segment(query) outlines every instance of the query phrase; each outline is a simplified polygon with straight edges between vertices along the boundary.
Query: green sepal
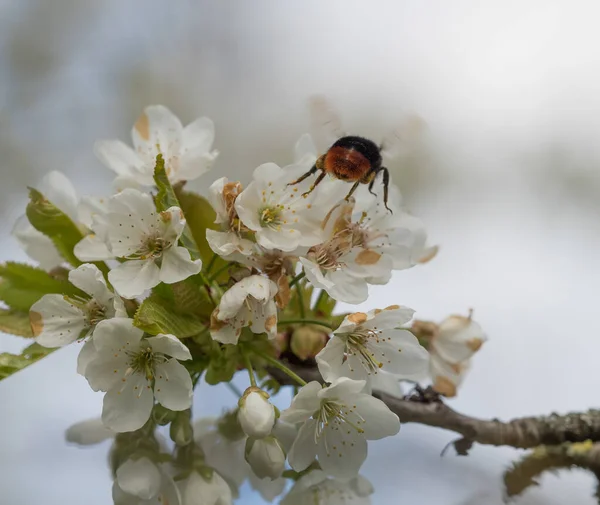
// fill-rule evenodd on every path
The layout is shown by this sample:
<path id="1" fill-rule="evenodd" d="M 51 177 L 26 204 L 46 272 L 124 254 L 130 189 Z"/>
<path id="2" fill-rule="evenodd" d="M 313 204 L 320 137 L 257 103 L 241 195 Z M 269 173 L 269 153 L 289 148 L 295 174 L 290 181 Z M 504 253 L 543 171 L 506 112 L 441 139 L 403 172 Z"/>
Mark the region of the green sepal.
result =
<path id="1" fill-rule="evenodd" d="M 21 354 L 0 353 L 0 380 L 4 379 L 9 376 L 25 368 L 43 358 L 56 350 L 56 349 L 43 347 L 36 343 L 34 343 L 23 350 Z"/>
<path id="2" fill-rule="evenodd" d="M 84 233 L 78 227 L 69 217 L 43 196 L 43 194 L 33 188 L 29 188 L 30 194 L 30 201 L 27 206 L 26 213 L 31 225 L 37 230 L 50 238 L 63 258 L 73 266 L 78 266 L 83 263 L 75 257 L 73 252 L 75 245 L 84 238 Z"/>
<path id="3" fill-rule="evenodd" d="M 134 317 L 134 325 L 139 328 L 152 335 L 156 335 L 160 333 L 172 334 L 179 338 L 187 338 L 201 333 L 206 327 L 202 320 L 196 316 L 178 314 L 169 308 L 169 302 L 155 295 L 153 295 L 142 302 Z"/>

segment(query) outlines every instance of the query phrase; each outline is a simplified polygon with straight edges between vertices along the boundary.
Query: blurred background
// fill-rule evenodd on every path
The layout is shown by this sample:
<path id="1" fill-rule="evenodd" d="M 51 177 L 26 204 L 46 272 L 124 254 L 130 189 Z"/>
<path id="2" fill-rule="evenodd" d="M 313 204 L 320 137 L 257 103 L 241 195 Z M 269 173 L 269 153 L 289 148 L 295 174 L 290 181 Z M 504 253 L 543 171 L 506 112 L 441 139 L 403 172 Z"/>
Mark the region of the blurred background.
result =
<path id="1" fill-rule="evenodd" d="M 94 158 L 91 147 L 97 138 L 119 138 L 129 143 L 129 130 L 146 104 L 167 104 L 185 123 L 206 114 L 216 122 L 217 164 L 196 186 L 202 192 L 218 176 L 248 180 L 254 167 L 265 161 L 291 163 L 294 141 L 308 129 L 307 98 L 313 93 L 326 93 L 342 112 L 346 130 L 377 139 L 409 113 L 419 114 L 427 125 L 411 153 L 390 167 L 410 210 L 426 222 L 432 242 L 442 246 L 437 259 L 426 265 L 396 274 L 391 284 L 374 288 L 365 309 L 393 301 L 414 308 L 421 319 L 441 320 L 450 313 L 466 314 L 469 308 L 491 338 L 474 360 L 473 370 L 451 406 L 472 416 L 505 418 L 598 408 L 600 327 L 597 317 L 600 232 L 600 34 L 597 28 L 600 4 L 587 1 L 317 1 L 286 2 L 115 0 L 0 0 L 0 260 L 27 260 L 10 234 L 15 219 L 24 212 L 27 185 L 34 185 L 50 170 L 63 170 L 83 194 L 110 193 L 113 175 Z M 74 422 L 99 415 L 102 401 L 75 372 L 76 346 L 70 346 L 0 384 L 0 486 L 3 502 L 18 505 L 110 504 L 110 478 L 106 464 L 107 443 L 84 451 L 64 444 L 63 431 Z M 475 447 L 469 456 L 439 455 L 454 433 L 408 424 L 393 441 L 373 443 L 363 473 L 375 484 L 374 504 L 497 505 L 502 503 L 501 473 L 521 452 L 506 448 Z M 539 486 L 513 501 L 518 505 L 593 504 L 594 479 L 581 471 L 545 476 Z M 217 414 L 236 400 L 219 388 L 204 387 L 195 394 L 195 416 Z M 17 338 L 0 334 L 0 351 L 15 352 L 24 346 Z M 245 488 L 241 503 L 262 503 L 259 497 Z"/>

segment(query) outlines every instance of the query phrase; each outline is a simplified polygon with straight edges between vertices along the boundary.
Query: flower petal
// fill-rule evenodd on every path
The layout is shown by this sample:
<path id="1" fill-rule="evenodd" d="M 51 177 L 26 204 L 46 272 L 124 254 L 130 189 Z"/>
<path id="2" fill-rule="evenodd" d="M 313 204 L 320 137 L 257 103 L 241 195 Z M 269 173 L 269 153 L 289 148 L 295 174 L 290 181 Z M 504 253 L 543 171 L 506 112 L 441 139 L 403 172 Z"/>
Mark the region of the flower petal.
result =
<path id="1" fill-rule="evenodd" d="M 350 376 L 348 367 L 346 366 L 345 353 L 345 344 L 342 339 L 334 335 L 328 342 L 326 346 L 317 354 L 316 359 L 319 371 L 325 381 L 330 383 L 342 376 Z M 359 379 L 364 377 L 355 377 Z"/>
<path id="2" fill-rule="evenodd" d="M 157 154 L 156 150 L 158 145 L 158 150 L 165 155 L 169 153 L 179 153 L 183 130 L 181 122 L 167 107 L 160 105 L 153 105 L 145 108 L 143 113 L 138 119 L 132 130 L 132 137 L 134 146 L 137 151 L 143 153 L 148 156 L 154 158 Z M 165 156 L 165 162 L 169 158 Z"/>
<path id="3" fill-rule="evenodd" d="M 144 333 L 143 331 L 133 325 L 133 320 L 128 318 L 113 318 L 99 322 L 95 329 L 93 338 L 96 349 L 111 354 L 122 348 L 135 348 L 139 343 Z"/>
<path id="4" fill-rule="evenodd" d="M 85 371 L 88 365 L 96 356 L 96 349 L 93 343 L 93 339 L 91 338 L 85 342 L 78 355 L 77 364 L 77 373 L 85 377 Z"/>
<path id="5" fill-rule="evenodd" d="M 318 392 L 318 396 L 320 400 L 328 399 L 333 400 L 343 399 L 345 398 L 352 397 L 360 393 L 365 388 L 366 382 L 365 380 L 355 380 L 345 377 L 341 377 L 336 380 L 329 386 Z"/>
<path id="6" fill-rule="evenodd" d="M 128 176 L 134 178 L 143 170 L 143 162 L 135 151 L 124 143 L 118 140 L 99 140 L 94 145 L 94 152 L 101 162 L 108 168 L 112 170 L 119 176 Z"/>
<path id="7" fill-rule="evenodd" d="M 316 381 L 312 381 L 301 388 L 298 393 L 293 399 L 290 407 L 281 413 L 280 419 L 281 421 L 293 424 L 306 421 L 311 416 L 319 409 L 320 401 L 317 396 L 323 387 Z"/>
<path id="8" fill-rule="evenodd" d="M 188 360 L 192 359 L 189 349 L 176 337 L 170 334 L 159 334 L 155 336 L 147 338 L 146 340 L 151 346 L 154 352 L 159 352 L 177 359 L 178 360 Z"/>
<path id="9" fill-rule="evenodd" d="M 364 431 L 363 435 L 368 440 L 378 440 L 390 436 L 396 435 L 400 429 L 400 422 L 398 416 L 389 409 L 385 403 L 378 399 L 366 394 L 360 394 L 354 400 L 355 410 L 364 420 L 360 426 Z"/>
<path id="10" fill-rule="evenodd" d="M 144 500 L 148 500 L 156 496 L 160 490 L 161 476 L 155 464 L 150 461 L 146 456 L 136 460 L 129 459 L 118 468 L 116 472 L 116 479 L 120 488 L 127 493 L 138 497 Z"/>
<path id="11" fill-rule="evenodd" d="M 325 437 L 326 440 L 319 440 L 317 452 L 320 466 L 327 474 L 340 478 L 348 479 L 356 476 L 367 456 L 367 442 L 364 436 L 353 429 L 344 430 L 340 428 L 336 425 L 330 425 L 324 429 L 321 437 Z"/>
<path id="12" fill-rule="evenodd" d="M 66 430 L 65 437 L 67 442 L 83 446 L 91 445 L 95 445 L 103 441 L 114 437 L 115 433 L 105 427 L 101 420 L 102 419 L 94 418 L 75 423 Z"/>
<path id="13" fill-rule="evenodd" d="M 75 189 L 72 183 L 62 172 L 56 171 L 51 171 L 43 178 L 37 189 L 42 193 L 44 197 L 74 221 L 77 221 L 77 210 L 79 198 Z"/>
<path id="14" fill-rule="evenodd" d="M 187 409 L 191 406 L 191 401 L 193 389 L 192 382 L 190 375 L 186 368 L 175 359 L 172 359 L 163 364 L 156 366 L 156 371 L 154 391 L 154 395 L 157 401 L 167 408 L 174 411 L 179 411 Z"/>
<path id="15" fill-rule="evenodd" d="M 39 263 L 40 267 L 45 270 L 50 270 L 62 264 L 65 261 L 59 253 L 51 239 L 34 228 L 30 223 L 26 215 L 22 215 L 17 220 L 13 228 L 12 233 L 19 245 L 31 259 Z"/>
<path id="16" fill-rule="evenodd" d="M 109 250 L 104 240 L 100 239 L 96 234 L 89 234 L 76 244 L 74 249 L 74 253 L 77 258 L 82 261 L 101 261 L 113 259 L 114 255 Z"/>
<path id="17" fill-rule="evenodd" d="M 68 276 L 69 280 L 73 285 L 89 295 L 104 306 L 108 306 L 112 301 L 114 295 L 108 288 L 102 272 L 94 264 L 84 264 L 70 271 Z"/>
<path id="18" fill-rule="evenodd" d="M 130 260 L 120 264 L 109 272 L 109 280 L 118 293 L 123 297 L 130 299 L 140 295 L 159 284 L 160 280 L 159 276 L 160 270 L 153 260 Z"/>
<path id="19" fill-rule="evenodd" d="M 160 268 L 159 279 L 166 284 L 170 284 L 181 281 L 200 272 L 202 265 L 202 261 L 198 259 L 194 261 L 191 260 L 189 251 L 185 247 L 179 246 L 174 246 L 164 251 L 162 258 L 162 263 Z"/>
<path id="20" fill-rule="evenodd" d="M 151 388 L 146 378 L 139 374 L 134 374 L 127 378 L 125 383 L 120 383 L 113 387 L 105 394 L 103 403 L 102 420 L 105 425 L 110 429 L 116 432 L 127 432 L 136 430 L 142 427 L 149 418 L 154 402 L 154 396 Z"/>
<path id="21" fill-rule="evenodd" d="M 81 338 L 83 331 L 89 328 L 87 318 L 84 312 L 66 299 L 63 295 L 57 294 L 49 294 L 43 296 L 39 301 L 33 304 L 30 310 L 30 316 L 31 326 L 37 343 L 45 347 L 60 347 Z"/>
<path id="22" fill-rule="evenodd" d="M 414 310 L 407 307 L 403 307 L 396 305 L 391 305 L 382 310 L 378 310 L 370 311 L 368 315 L 368 321 L 363 326 L 366 328 L 372 328 L 377 327 L 378 330 L 389 328 L 398 328 L 408 323 L 412 319 L 415 312 Z"/>
<path id="23" fill-rule="evenodd" d="M 288 455 L 288 461 L 291 467 L 297 471 L 303 471 L 313 462 L 317 453 L 317 446 L 315 443 L 315 433 L 317 426 L 317 421 L 314 419 L 309 419 L 301 426 L 296 439 Z"/>

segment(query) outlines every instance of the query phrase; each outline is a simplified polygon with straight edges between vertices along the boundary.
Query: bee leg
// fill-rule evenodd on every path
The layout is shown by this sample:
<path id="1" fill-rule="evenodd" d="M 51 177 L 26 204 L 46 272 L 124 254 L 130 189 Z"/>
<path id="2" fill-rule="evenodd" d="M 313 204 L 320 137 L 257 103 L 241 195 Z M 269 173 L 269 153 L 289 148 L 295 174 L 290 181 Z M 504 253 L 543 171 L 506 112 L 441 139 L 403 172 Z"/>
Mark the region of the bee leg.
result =
<path id="1" fill-rule="evenodd" d="M 372 190 L 374 186 L 376 177 L 372 177 L 374 178 L 370 181 L 368 188 L 368 190 L 372 195 L 377 196 L 377 194 Z"/>
<path id="2" fill-rule="evenodd" d="M 317 178 L 314 183 L 310 186 L 310 189 L 306 192 L 302 194 L 302 196 L 306 196 L 312 192 L 320 182 L 324 179 L 327 174 L 326 172 L 322 172 Z"/>
<path id="3" fill-rule="evenodd" d="M 389 180 L 390 179 L 389 174 L 389 170 L 385 167 L 381 167 L 381 169 L 379 169 L 383 172 L 383 176 L 384 196 L 384 203 L 385 207 L 389 212 L 393 214 L 393 211 L 389 208 L 387 204 L 388 200 L 388 196 Z"/>
<path id="4" fill-rule="evenodd" d="M 353 185 L 348 194 L 346 195 L 345 200 L 345 201 L 349 201 L 352 195 L 356 190 L 357 189 L 359 184 L 360 184 L 360 181 L 356 181 Z"/>
<path id="5" fill-rule="evenodd" d="M 315 174 L 318 170 L 318 168 L 315 163 L 311 169 L 296 180 L 287 184 L 287 186 L 294 185 L 295 185 L 301 182 L 310 176 Z"/>

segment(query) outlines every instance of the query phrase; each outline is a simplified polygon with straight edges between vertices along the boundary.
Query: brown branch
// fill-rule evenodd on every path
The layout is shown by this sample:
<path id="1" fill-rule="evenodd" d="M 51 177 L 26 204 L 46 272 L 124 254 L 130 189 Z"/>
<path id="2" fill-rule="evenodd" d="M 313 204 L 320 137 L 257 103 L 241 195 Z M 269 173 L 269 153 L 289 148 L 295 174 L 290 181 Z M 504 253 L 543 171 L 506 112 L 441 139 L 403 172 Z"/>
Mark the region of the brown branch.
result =
<path id="1" fill-rule="evenodd" d="M 571 413 L 564 415 L 553 414 L 546 416 L 519 418 L 505 422 L 498 420 L 485 420 L 472 417 L 457 412 L 440 400 L 424 402 L 413 397 L 398 398 L 380 391 L 374 391 L 372 395 L 383 401 L 400 419 L 402 423 L 418 423 L 453 431 L 463 436 L 453 444 L 459 454 L 467 454 L 473 443 L 496 446 L 504 445 L 523 449 L 546 445 L 552 446 L 570 442 L 582 442 L 588 440 L 600 443 L 600 410 L 595 410 L 579 413 Z M 302 366 L 284 362 L 287 366 L 305 380 L 309 381 L 316 380 L 322 383 L 322 379 L 315 366 Z M 290 378 L 279 370 L 268 368 L 268 372 L 282 385 L 293 384 Z"/>

